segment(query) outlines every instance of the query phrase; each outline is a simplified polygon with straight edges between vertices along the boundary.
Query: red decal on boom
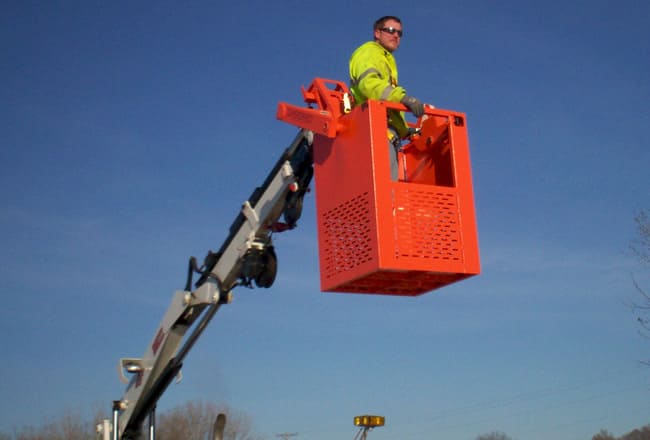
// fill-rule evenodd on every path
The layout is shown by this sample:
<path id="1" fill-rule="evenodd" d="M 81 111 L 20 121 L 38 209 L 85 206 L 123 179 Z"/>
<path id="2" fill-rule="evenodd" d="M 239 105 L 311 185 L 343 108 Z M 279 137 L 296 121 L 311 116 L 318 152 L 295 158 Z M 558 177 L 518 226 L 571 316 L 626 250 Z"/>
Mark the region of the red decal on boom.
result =
<path id="1" fill-rule="evenodd" d="M 165 337 L 165 333 L 162 328 L 160 328 L 152 344 L 152 350 L 154 355 L 156 355 L 159 348 L 163 341 Z"/>

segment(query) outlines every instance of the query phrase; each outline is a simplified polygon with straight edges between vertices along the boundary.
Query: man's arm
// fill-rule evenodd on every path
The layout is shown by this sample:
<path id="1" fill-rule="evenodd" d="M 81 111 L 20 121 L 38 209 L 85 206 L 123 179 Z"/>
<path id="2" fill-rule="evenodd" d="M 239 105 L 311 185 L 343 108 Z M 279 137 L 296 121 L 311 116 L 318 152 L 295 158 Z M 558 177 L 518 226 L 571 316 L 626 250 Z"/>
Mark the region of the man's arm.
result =
<path id="1" fill-rule="evenodd" d="M 364 63 L 357 77 L 359 91 L 368 99 L 383 100 L 393 102 L 400 102 L 407 92 L 400 86 L 393 86 L 390 82 L 390 74 L 388 69 L 382 69 L 378 66 L 367 63 Z"/>

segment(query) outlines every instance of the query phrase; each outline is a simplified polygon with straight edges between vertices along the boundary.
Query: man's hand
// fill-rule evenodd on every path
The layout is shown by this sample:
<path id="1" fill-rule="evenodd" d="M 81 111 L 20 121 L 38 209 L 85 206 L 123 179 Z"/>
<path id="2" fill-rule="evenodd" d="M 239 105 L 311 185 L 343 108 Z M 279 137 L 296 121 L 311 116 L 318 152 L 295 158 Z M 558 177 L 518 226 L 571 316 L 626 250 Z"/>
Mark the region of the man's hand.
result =
<path id="1" fill-rule="evenodd" d="M 404 105 L 417 117 L 421 117 L 424 113 L 424 105 L 421 101 L 414 97 L 410 96 L 405 96 L 400 102 Z"/>

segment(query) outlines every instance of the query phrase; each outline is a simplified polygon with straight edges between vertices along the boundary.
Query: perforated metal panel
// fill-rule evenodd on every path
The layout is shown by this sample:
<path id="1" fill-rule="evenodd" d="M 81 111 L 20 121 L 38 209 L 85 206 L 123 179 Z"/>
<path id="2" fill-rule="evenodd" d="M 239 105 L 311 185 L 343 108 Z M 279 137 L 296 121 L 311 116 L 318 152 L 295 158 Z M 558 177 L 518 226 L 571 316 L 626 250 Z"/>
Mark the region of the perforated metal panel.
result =
<path id="1" fill-rule="evenodd" d="M 373 259 L 371 216 L 369 193 L 366 192 L 324 213 L 321 223 L 322 230 L 321 232 L 324 236 L 324 264 L 322 268 L 327 278 L 343 272 L 351 270 L 364 263 Z"/>
<path id="2" fill-rule="evenodd" d="M 396 258 L 443 260 L 458 261 L 462 259 L 462 248 L 458 205 L 456 196 L 453 190 L 445 191 L 439 187 L 431 190 L 403 189 L 395 191 L 395 202 Z"/>
<path id="3" fill-rule="evenodd" d="M 391 167 L 385 139 L 387 109 L 395 109 L 390 102 L 369 100 L 366 104 L 354 108 L 340 127 L 340 133 L 334 138 L 315 136 L 313 148 L 316 186 L 321 291 L 415 296 L 443 287 L 479 273 L 480 267 L 468 149 L 467 131 L 462 114 L 438 109 L 426 109 L 432 123 L 422 125 L 419 143 L 413 142 L 405 147 L 403 154 L 410 171 L 418 170 L 417 178 L 391 179 Z"/>
<path id="4" fill-rule="evenodd" d="M 446 285 L 467 277 L 466 275 L 413 271 L 401 272 L 386 272 L 378 271 L 339 286 L 334 291 L 358 293 L 368 293 L 397 294 L 409 296 L 414 296 Z"/>

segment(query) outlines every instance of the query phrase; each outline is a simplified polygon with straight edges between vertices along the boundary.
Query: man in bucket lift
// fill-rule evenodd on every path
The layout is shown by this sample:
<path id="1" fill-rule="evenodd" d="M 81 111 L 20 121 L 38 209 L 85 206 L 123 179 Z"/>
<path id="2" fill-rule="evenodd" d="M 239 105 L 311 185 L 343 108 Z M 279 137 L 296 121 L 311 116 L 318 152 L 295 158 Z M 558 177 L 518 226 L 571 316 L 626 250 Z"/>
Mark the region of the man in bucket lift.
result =
<path id="1" fill-rule="evenodd" d="M 382 100 L 402 103 L 417 117 L 424 115 L 424 104 L 416 98 L 408 95 L 405 89 L 398 85 L 398 75 L 396 63 L 392 53 L 399 47 L 403 33 L 401 20 L 394 16 L 385 16 L 378 19 L 374 24 L 374 41 L 366 42 L 354 51 L 349 61 L 350 89 L 354 97 L 355 105 L 362 105 L 367 99 Z M 401 140 L 409 135 L 409 130 L 402 112 L 390 109 L 388 113 L 388 128 L 389 149 L 392 179 L 397 181 L 397 151 L 401 146 Z"/>

